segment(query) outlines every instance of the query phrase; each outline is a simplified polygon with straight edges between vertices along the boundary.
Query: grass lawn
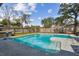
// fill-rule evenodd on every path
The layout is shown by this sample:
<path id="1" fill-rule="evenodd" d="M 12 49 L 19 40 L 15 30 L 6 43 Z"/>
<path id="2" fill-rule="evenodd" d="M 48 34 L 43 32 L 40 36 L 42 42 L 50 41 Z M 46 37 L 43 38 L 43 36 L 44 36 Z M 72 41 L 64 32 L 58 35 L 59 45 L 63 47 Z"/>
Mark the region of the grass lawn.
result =
<path id="1" fill-rule="evenodd" d="M 14 37 L 15 36 L 18 36 L 28 34 L 32 34 L 30 33 L 15 33 Z"/>
<path id="2" fill-rule="evenodd" d="M 33 34 L 31 33 L 15 33 L 14 37 L 15 36 L 18 36 L 28 34 Z M 53 34 L 51 32 L 48 34 Z M 35 32 L 33 33 L 37 33 L 39 32 Z M 47 31 L 46 33 L 48 33 Z"/>

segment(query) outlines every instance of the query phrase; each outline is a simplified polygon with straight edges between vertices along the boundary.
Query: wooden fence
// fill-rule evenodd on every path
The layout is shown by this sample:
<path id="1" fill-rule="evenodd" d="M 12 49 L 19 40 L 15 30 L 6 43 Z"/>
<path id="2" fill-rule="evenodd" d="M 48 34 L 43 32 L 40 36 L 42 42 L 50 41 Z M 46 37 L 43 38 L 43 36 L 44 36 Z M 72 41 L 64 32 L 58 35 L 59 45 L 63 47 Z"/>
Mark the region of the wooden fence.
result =
<path id="1" fill-rule="evenodd" d="M 39 27 L 39 31 L 37 31 L 38 29 L 35 29 L 35 31 L 31 29 L 23 28 L 11 28 L 7 29 L 5 28 L 2 30 L 11 30 L 15 33 L 25 33 L 34 32 L 38 32 L 48 33 L 52 32 L 50 33 L 54 32 L 54 29 L 50 28 L 40 28 Z"/>
<path id="2" fill-rule="evenodd" d="M 34 29 L 22 28 L 11 28 L 7 29 L 5 28 L 2 30 L 11 30 L 15 33 L 31 33 L 36 32 L 49 33 L 59 33 L 61 32 L 57 29 L 51 28 L 39 28 L 39 31 L 38 29 Z M 64 31 L 64 32 L 68 32 L 66 31 L 71 32 L 69 31 L 73 32 L 74 31 L 70 31 L 72 30 L 66 28 Z"/>

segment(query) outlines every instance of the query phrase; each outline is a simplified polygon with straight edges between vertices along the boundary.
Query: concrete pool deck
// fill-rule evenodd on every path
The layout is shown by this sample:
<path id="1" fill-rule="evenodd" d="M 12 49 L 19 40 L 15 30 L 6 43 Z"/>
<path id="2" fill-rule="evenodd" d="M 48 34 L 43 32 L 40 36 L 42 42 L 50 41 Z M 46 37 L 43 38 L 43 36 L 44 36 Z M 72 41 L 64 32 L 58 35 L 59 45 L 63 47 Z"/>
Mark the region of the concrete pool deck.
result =
<path id="1" fill-rule="evenodd" d="M 71 38 L 55 38 L 57 37 L 53 38 L 52 36 L 51 41 L 57 42 L 55 41 L 57 41 L 61 43 L 61 47 L 58 48 L 62 48 L 60 49 L 68 51 L 75 53 L 75 52 L 72 47 L 71 45 L 75 45 L 79 46 L 79 42 L 78 42 L 73 38 L 69 39 Z"/>
<path id="2" fill-rule="evenodd" d="M 76 54 L 70 51 L 69 51 L 62 49 L 61 50 L 59 53 L 54 54 L 50 54 L 39 50 L 40 49 L 35 49 L 30 47 L 17 42 L 12 42 L 14 41 L 8 39 L 6 40 L 0 40 L 0 55 L 3 56 L 75 56 Z M 78 54 L 77 53 L 77 55 L 78 55 Z"/>

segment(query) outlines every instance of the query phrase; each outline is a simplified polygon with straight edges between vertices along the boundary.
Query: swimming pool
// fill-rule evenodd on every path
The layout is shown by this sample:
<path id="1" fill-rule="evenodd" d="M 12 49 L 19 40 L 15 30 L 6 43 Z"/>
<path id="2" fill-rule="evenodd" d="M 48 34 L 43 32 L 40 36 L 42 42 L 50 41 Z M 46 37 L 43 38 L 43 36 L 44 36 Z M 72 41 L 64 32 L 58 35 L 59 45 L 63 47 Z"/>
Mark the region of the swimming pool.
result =
<path id="1" fill-rule="evenodd" d="M 26 35 L 18 37 L 12 38 L 15 40 L 13 41 L 19 42 L 26 45 L 31 47 L 34 48 L 38 49 L 45 52 L 54 53 L 58 53 L 60 51 L 60 47 L 56 45 L 61 43 L 59 42 L 54 42 L 50 40 L 51 37 L 64 38 L 73 38 L 71 36 L 67 35 L 62 35 L 48 34 L 28 34 L 30 35 Z"/>

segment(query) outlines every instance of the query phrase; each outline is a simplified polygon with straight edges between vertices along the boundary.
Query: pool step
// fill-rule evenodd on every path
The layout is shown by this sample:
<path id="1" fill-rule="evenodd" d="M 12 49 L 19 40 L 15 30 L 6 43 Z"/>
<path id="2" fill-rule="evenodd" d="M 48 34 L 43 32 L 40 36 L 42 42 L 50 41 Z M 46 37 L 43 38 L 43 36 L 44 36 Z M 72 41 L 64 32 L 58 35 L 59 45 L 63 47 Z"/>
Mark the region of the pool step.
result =
<path id="1" fill-rule="evenodd" d="M 74 51 L 72 47 L 70 46 L 73 44 L 72 39 L 64 39 L 62 40 L 61 41 L 61 49 L 67 51 L 75 53 L 74 52 Z"/>

